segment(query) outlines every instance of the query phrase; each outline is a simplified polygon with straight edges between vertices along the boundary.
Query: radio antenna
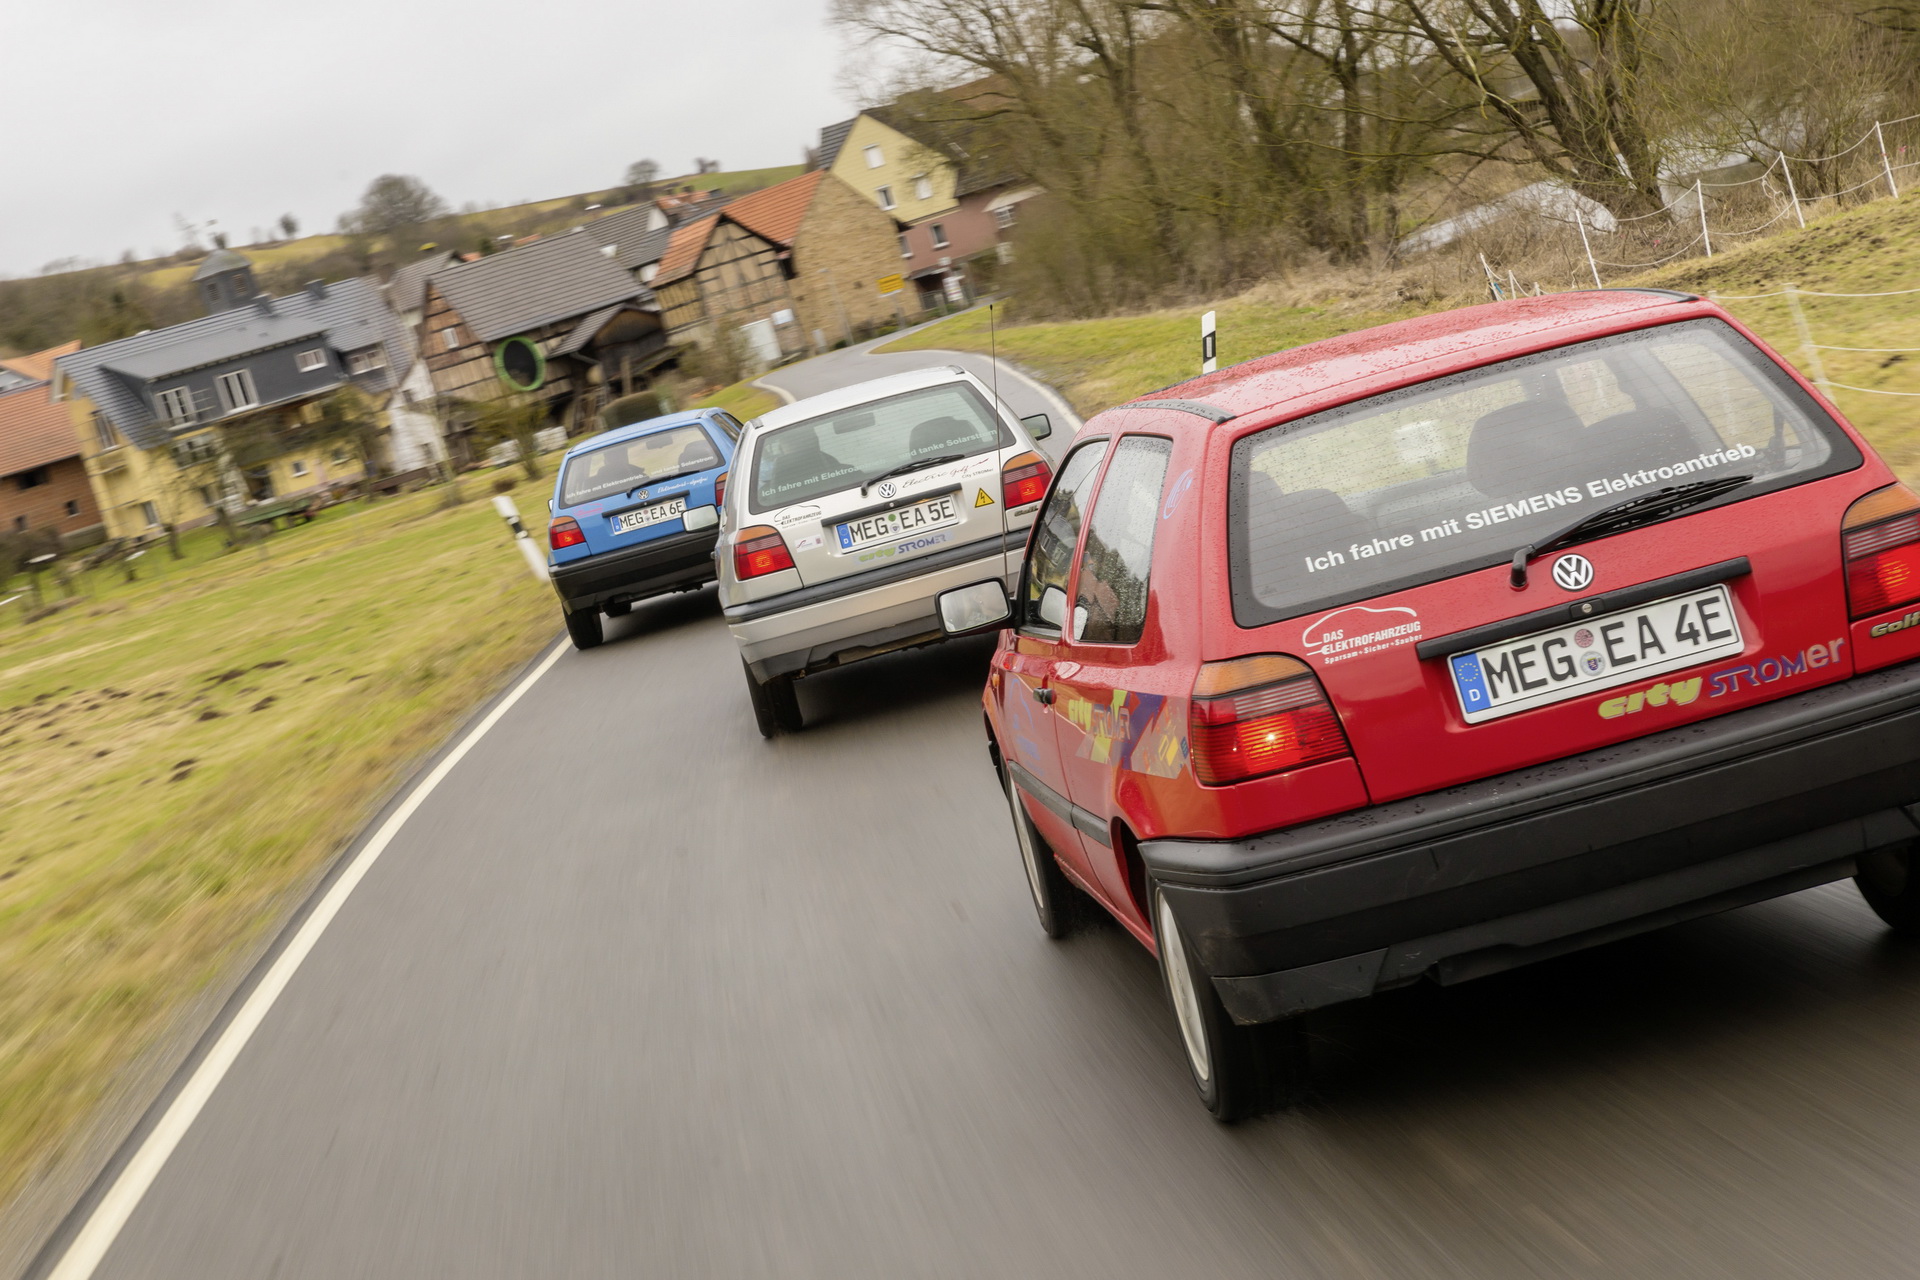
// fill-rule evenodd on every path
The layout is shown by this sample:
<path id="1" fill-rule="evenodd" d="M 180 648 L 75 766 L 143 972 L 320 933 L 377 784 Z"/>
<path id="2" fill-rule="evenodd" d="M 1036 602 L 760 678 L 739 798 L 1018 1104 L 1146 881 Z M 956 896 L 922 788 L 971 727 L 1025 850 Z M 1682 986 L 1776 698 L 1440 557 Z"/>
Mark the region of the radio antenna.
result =
<path id="1" fill-rule="evenodd" d="M 997 336 L 995 324 L 995 302 L 989 302 L 990 364 L 993 390 L 997 410 L 1002 405 L 997 388 Z"/>

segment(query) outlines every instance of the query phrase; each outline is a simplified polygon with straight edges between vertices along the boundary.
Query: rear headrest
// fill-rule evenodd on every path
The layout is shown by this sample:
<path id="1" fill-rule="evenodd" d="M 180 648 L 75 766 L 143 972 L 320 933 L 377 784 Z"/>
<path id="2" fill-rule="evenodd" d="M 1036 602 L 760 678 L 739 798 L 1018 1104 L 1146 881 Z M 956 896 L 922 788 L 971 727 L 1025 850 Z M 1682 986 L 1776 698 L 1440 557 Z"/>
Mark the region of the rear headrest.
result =
<path id="1" fill-rule="evenodd" d="M 909 452 L 914 455 L 937 454 L 955 446 L 972 442 L 977 438 L 978 430 L 956 417 L 944 416 L 920 423 L 912 431 L 909 441 Z"/>
<path id="2" fill-rule="evenodd" d="M 1469 436 L 1466 465 L 1467 478 L 1474 488 L 1491 498 L 1532 494 L 1550 486 L 1567 472 L 1568 456 L 1578 449 L 1583 426 L 1564 401 L 1532 400 L 1504 406 L 1478 418 Z"/>
<path id="3" fill-rule="evenodd" d="M 1364 519 L 1354 513 L 1336 493 L 1323 488 L 1287 492 L 1267 473 L 1253 469 L 1249 473 L 1250 526 L 1254 536 L 1270 546 L 1280 542 L 1325 543 L 1331 547 L 1371 534 Z"/>

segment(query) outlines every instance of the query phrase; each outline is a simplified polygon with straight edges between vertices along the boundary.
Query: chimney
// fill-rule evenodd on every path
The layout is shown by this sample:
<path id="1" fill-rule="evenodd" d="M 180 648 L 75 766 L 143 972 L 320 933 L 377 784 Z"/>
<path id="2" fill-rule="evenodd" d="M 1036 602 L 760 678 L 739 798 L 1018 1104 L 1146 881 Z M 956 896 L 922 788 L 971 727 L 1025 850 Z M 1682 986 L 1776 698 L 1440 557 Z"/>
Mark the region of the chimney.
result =
<path id="1" fill-rule="evenodd" d="M 328 293 L 324 280 L 315 279 L 306 283 L 305 289 L 309 296 L 316 301 L 324 299 Z"/>
<path id="2" fill-rule="evenodd" d="M 267 294 L 261 293 L 254 296 L 252 300 L 256 309 L 264 316 L 272 316 L 274 312 L 271 298 Z"/>

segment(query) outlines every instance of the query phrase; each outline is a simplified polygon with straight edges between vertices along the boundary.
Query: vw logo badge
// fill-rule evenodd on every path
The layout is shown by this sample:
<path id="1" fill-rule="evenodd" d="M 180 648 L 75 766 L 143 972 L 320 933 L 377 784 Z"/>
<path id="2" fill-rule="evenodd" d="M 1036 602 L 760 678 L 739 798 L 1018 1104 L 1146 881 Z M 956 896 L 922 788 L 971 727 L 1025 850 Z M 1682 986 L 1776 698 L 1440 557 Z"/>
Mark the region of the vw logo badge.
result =
<path id="1" fill-rule="evenodd" d="M 879 496 L 884 499 L 890 499 L 895 496 L 896 490 L 896 486 L 891 482 L 883 482 L 878 487 Z M 1556 566 L 1556 574 L 1558 571 Z"/>
<path id="2" fill-rule="evenodd" d="M 1551 571 L 1553 579 L 1557 585 L 1568 591 L 1582 591 L 1592 584 L 1595 569 L 1589 560 L 1577 553 L 1560 556 L 1554 563 Z"/>

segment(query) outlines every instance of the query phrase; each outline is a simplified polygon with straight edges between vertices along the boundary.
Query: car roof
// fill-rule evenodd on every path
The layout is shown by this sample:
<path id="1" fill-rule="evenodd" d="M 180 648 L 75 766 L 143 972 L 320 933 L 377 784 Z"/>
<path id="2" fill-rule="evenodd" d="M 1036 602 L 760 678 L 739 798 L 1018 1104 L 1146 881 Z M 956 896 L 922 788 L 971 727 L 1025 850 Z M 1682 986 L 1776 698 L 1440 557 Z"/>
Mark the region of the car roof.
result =
<path id="1" fill-rule="evenodd" d="M 709 406 L 655 417 L 608 430 L 582 440 L 569 448 L 566 456 L 570 458 L 577 452 L 628 439 L 644 436 L 662 430 L 697 422 L 722 410 Z"/>
<path id="2" fill-rule="evenodd" d="M 942 365 L 885 376 L 840 388 L 778 407 L 763 414 L 757 419 L 761 432 L 795 422 L 911 391 L 957 381 L 973 381 L 972 377 L 957 365 Z"/>
<path id="3" fill-rule="evenodd" d="M 1434 313 L 1305 344 L 1153 392 L 1107 413 L 1180 401 L 1212 412 L 1172 415 L 1204 429 L 1209 417 L 1221 422 L 1258 414 L 1261 423 L 1302 416 L 1365 396 L 1520 355 L 1656 323 L 1721 312 L 1693 295 L 1653 289 L 1604 289 L 1527 297 Z"/>

